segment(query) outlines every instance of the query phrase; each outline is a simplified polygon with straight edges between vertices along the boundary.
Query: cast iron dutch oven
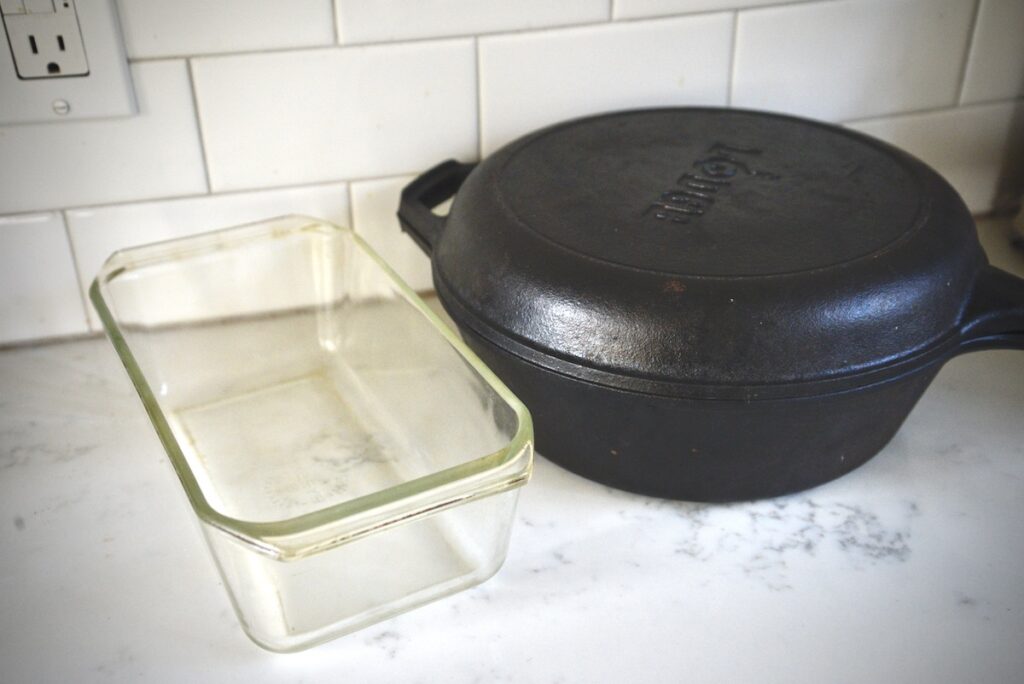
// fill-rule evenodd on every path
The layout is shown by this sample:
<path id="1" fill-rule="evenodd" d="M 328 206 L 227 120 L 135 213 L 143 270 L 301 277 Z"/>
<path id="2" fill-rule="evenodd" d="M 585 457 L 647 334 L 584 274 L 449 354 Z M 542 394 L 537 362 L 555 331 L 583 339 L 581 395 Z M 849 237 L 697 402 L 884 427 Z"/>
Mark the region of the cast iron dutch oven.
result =
<path id="1" fill-rule="evenodd" d="M 432 258 L 433 278 L 440 299 L 470 346 L 525 401 L 534 416 L 538 449 L 545 457 L 595 481 L 654 496 L 703 501 L 743 500 L 786 494 L 836 478 L 868 460 L 890 440 L 943 363 L 959 353 L 988 348 L 1024 348 L 1024 281 L 988 265 L 964 202 L 943 178 L 919 160 L 874 138 L 830 125 L 769 113 L 709 108 L 675 108 L 614 113 L 557 124 L 511 143 L 476 166 L 447 161 L 417 178 L 403 191 L 399 215 L 403 227 Z M 455 194 L 447 219 L 430 210 Z"/>

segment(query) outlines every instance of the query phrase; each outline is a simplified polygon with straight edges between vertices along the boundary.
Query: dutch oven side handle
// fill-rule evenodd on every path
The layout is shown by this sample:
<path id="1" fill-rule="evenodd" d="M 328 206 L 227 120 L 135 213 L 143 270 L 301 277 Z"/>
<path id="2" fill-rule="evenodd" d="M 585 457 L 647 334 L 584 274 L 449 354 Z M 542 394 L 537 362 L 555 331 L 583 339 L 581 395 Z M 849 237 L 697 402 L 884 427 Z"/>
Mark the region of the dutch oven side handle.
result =
<path id="1" fill-rule="evenodd" d="M 980 272 L 962 320 L 959 353 L 984 349 L 1006 348 L 1011 349 L 1024 349 L 1024 279 L 989 265 Z"/>
<path id="2" fill-rule="evenodd" d="M 409 234 L 421 249 L 429 256 L 441 233 L 446 219 L 433 213 L 432 209 L 452 197 L 475 166 L 475 164 L 463 164 L 453 160 L 447 160 L 420 175 L 402 190 L 398 216 L 403 231 Z"/>

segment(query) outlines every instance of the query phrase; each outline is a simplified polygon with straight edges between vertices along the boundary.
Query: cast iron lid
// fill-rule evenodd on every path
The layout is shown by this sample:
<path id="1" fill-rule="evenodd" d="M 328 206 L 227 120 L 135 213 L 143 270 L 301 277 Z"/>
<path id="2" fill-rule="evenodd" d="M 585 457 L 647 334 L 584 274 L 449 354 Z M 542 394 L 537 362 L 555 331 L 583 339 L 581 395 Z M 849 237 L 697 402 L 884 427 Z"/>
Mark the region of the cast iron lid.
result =
<path id="1" fill-rule="evenodd" d="M 508 351 L 538 365 L 591 382 L 636 391 L 683 396 L 751 398 L 813 394 L 871 382 L 940 356 L 954 337 L 978 270 L 986 264 L 969 212 L 953 189 L 936 173 L 912 156 L 865 135 L 822 123 L 760 112 L 703 108 L 680 108 L 615 113 L 558 124 L 513 142 L 479 164 L 461 186 L 439 235 L 432 236 L 434 282 L 455 321 Z"/>

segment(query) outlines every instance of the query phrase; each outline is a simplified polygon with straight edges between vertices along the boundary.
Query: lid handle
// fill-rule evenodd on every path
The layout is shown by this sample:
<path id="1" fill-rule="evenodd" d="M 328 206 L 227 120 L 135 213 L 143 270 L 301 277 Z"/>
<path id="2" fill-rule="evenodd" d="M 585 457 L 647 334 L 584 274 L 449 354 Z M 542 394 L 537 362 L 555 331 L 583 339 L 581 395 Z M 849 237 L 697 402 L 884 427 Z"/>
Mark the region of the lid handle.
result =
<path id="1" fill-rule="evenodd" d="M 980 272 L 962 320 L 959 352 L 999 348 L 1024 349 L 1024 280 L 1007 272 L 989 265 Z"/>
<path id="2" fill-rule="evenodd" d="M 463 164 L 453 160 L 447 160 L 420 175 L 402 190 L 398 216 L 403 231 L 408 233 L 422 250 L 429 256 L 443 229 L 445 218 L 434 214 L 431 210 L 454 195 L 474 167 L 475 163 Z"/>

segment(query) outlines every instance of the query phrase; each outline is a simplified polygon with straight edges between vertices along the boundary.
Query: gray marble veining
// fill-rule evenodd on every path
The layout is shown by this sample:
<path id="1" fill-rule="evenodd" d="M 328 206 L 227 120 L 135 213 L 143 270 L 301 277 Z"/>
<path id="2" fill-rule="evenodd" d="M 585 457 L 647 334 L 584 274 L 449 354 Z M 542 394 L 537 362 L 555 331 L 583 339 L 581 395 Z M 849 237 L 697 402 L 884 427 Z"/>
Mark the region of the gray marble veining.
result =
<path id="1" fill-rule="evenodd" d="M 1024 357 L 1017 352 L 990 352 L 958 358 L 946 366 L 892 443 L 875 460 L 845 477 L 806 493 L 765 501 L 718 506 L 664 501 L 624 493 L 581 479 L 539 458 L 533 482 L 523 492 L 508 560 L 496 577 L 475 588 L 304 653 L 280 657 L 248 643 L 239 628 L 177 483 L 130 384 L 105 339 L 0 351 L 0 681 L 125 681 L 592 682 L 655 681 L 742 682 L 1020 682 L 1024 668 L 1024 429 Z"/>

